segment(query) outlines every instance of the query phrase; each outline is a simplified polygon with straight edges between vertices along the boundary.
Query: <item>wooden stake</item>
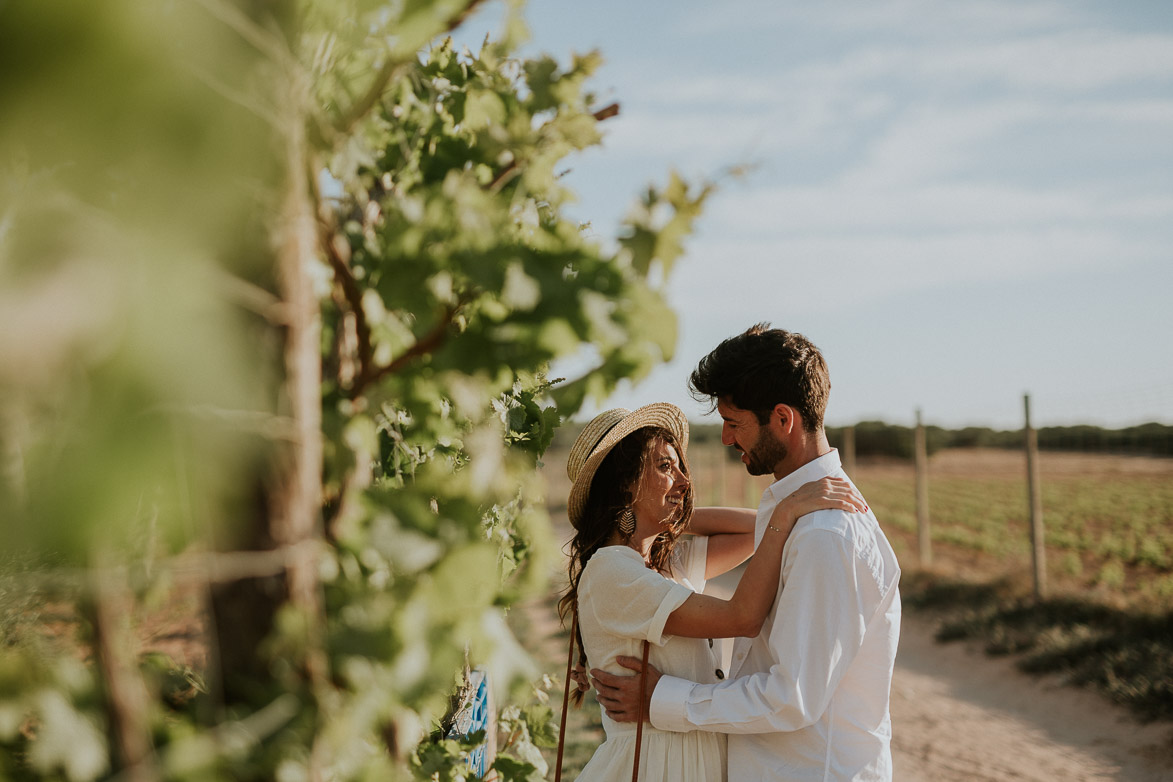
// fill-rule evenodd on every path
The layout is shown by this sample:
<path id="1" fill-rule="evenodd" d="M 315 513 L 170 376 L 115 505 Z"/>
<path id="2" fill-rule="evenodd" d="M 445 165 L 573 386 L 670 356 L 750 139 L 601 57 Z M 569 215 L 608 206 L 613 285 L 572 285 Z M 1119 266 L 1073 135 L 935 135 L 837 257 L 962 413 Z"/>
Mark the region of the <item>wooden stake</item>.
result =
<path id="1" fill-rule="evenodd" d="M 855 430 L 854 426 L 846 426 L 843 431 L 843 443 L 841 457 L 841 462 L 844 470 L 850 477 L 855 471 L 856 461 L 855 434 Z"/>
<path id="2" fill-rule="evenodd" d="M 118 568 L 102 567 L 97 570 L 93 578 L 93 600 L 89 607 L 94 633 L 94 644 L 98 666 L 105 686 L 107 714 L 117 767 L 128 782 L 154 782 L 160 778 L 151 735 L 149 704 L 151 700 L 138 668 L 136 641 L 131 623 L 134 598 L 124 578 L 124 571 Z"/>
<path id="3" fill-rule="evenodd" d="M 916 502 L 919 558 L 922 568 L 931 565 L 932 559 L 928 501 L 927 446 L 925 431 L 921 418 L 921 411 L 917 408 L 914 442 L 914 449 L 916 484 Z"/>
<path id="4" fill-rule="evenodd" d="M 1034 591 L 1036 599 L 1042 599 L 1046 593 L 1045 541 L 1039 471 L 1037 434 L 1031 424 L 1030 407 L 1030 394 L 1024 394 L 1025 428 L 1024 426 L 1028 489 L 1028 495 L 1030 510 L 1030 526 L 1034 583 Z"/>
<path id="5" fill-rule="evenodd" d="M 715 505 L 724 506 L 729 505 L 727 489 L 727 461 L 725 453 L 725 448 L 723 446 L 712 449 L 714 473 L 714 484 L 717 493 Z"/>

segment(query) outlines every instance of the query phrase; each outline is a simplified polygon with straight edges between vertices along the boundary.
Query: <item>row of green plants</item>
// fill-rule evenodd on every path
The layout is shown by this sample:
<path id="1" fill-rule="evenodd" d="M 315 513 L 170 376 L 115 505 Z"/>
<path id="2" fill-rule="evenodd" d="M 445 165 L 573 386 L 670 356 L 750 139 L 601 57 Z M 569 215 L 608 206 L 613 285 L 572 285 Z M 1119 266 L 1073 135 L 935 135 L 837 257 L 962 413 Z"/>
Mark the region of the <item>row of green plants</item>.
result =
<path id="1" fill-rule="evenodd" d="M 1039 448 L 1045 450 L 1099 453 L 1118 453 L 1161 456 L 1173 456 L 1173 426 L 1156 422 L 1117 429 L 1110 429 L 1089 425 L 1041 427 L 1036 430 Z M 985 427 L 969 427 L 954 429 L 925 425 L 926 451 L 932 453 L 951 448 L 977 448 L 1024 449 L 1024 435 L 1022 430 L 997 430 Z M 875 421 L 864 421 L 853 426 L 856 455 L 862 456 L 885 456 L 912 458 L 914 454 L 914 428 Z M 833 447 L 843 447 L 845 427 L 828 427 L 827 436 Z M 700 436 L 713 435 L 700 426 Z"/>
<path id="2" fill-rule="evenodd" d="M 463 779 L 466 753 L 481 737 L 447 737 L 443 718 L 468 666 L 484 667 L 496 686 L 504 738 L 494 767 L 501 781 L 546 778 L 538 745 L 551 742 L 548 681 L 538 681 L 503 616 L 543 582 L 547 522 L 536 472 L 556 428 L 588 399 L 603 399 L 622 378 L 638 379 L 673 354 L 677 327 L 663 287 L 707 192 L 674 177 L 644 193 L 606 247 L 562 211 L 573 197 L 560 178 L 576 152 L 600 143 L 602 122 L 616 113 L 588 88 L 599 55 L 520 57 L 527 33 L 518 2 L 497 4 L 501 34 L 467 51 L 449 37 L 483 4 L 478 0 L 297 0 L 160 3 L 115 0 L 82 6 L 21 2 L 0 4 L 0 286 L 18 312 L 0 321 L 0 514 L 12 562 L 0 563 L 0 779 L 262 780 Z M 141 616 L 178 595 L 195 596 L 207 666 L 187 668 L 143 651 Z M 552 361 L 585 353 L 594 363 L 580 377 L 550 377 Z M 49 643 L 37 607 L 50 600 L 71 629 Z"/>
<path id="3" fill-rule="evenodd" d="M 1051 476 L 1042 484 L 1045 536 L 1049 564 L 1058 578 L 1131 601 L 1153 601 L 1173 607 L 1173 485 L 1167 477 L 1114 473 L 1099 480 L 1084 476 Z M 980 554 L 996 565 L 1030 560 L 1029 512 L 1025 477 L 933 476 L 928 487 L 932 541 Z M 908 477 L 871 475 L 861 469 L 859 482 L 871 504 L 882 511 L 884 524 L 913 538 L 917 530 L 915 493 Z M 916 558 L 916 546 L 910 546 L 906 556 Z"/>

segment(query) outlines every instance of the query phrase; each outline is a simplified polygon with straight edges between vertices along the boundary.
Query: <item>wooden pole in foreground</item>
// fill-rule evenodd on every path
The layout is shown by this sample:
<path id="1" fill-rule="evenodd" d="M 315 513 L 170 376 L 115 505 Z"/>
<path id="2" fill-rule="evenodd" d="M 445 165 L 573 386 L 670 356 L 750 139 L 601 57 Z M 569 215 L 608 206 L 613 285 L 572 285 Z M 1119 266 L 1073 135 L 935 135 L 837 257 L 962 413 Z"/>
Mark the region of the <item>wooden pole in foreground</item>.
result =
<path id="1" fill-rule="evenodd" d="M 1035 598 L 1041 600 L 1046 594 L 1046 572 L 1043 517 L 1038 459 L 1038 447 L 1037 434 L 1031 424 L 1029 394 L 1024 394 L 1025 428 L 1024 427 L 1029 501 L 1030 509 L 1030 524 Z"/>
<path id="2" fill-rule="evenodd" d="M 714 471 L 714 476 L 713 484 L 716 488 L 716 500 L 715 505 L 725 506 L 730 504 L 728 495 L 727 478 L 727 460 L 724 446 L 719 445 L 712 449 L 712 467 Z"/>
<path id="3" fill-rule="evenodd" d="M 841 463 L 845 472 L 850 476 L 854 473 L 856 464 L 855 453 L 855 426 L 848 426 L 843 429 L 843 443 L 841 457 Z"/>
<path id="4" fill-rule="evenodd" d="M 916 484 L 916 502 L 919 560 L 922 567 L 931 566 L 932 558 L 928 498 L 927 453 L 927 445 L 925 431 L 921 418 L 921 411 L 917 408 L 914 442 L 914 449 Z"/>
<path id="5" fill-rule="evenodd" d="M 761 493 L 758 489 L 755 482 L 742 464 L 738 461 L 736 473 L 738 477 L 738 488 L 741 506 L 752 508 L 757 508 L 761 501 Z"/>

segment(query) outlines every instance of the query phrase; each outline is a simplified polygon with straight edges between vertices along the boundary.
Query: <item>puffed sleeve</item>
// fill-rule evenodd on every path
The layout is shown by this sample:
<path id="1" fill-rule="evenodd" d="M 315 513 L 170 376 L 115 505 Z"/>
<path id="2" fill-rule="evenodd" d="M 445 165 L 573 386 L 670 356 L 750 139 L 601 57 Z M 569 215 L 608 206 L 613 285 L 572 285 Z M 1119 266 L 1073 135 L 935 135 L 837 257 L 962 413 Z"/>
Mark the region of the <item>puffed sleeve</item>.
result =
<path id="1" fill-rule="evenodd" d="M 638 553 L 625 547 L 607 547 L 596 552 L 584 570 L 579 589 L 580 611 L 587 611 L 604 631 L 617 636 L 649 641 L 662 646 L 670 638 L 662 633 L 669 615 L 694 593 L 687 586 L 677 583 L 646 567 Z"/>
<path id="2" fill-rule="evenodd" d="M 709 540 L 708 536 L 694 536 L 690 535 L 681 538 L 674 549 L 671 564 L 671 577 L 676 581 L 688 586 L 695 592 L 702 592 L 706 586 L 707 549 Z"/>

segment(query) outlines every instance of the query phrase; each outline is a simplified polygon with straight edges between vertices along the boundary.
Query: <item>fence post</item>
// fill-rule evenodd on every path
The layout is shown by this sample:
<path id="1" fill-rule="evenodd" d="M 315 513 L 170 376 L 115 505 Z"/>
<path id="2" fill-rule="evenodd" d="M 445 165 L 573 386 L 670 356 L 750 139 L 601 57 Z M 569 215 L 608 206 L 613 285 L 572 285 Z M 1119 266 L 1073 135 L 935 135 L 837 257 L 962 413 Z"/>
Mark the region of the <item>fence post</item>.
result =
<path id="1" fill-rule="evenodd" d="M 736 473 L 737 477 L 737 494 L 738 500 L 737 507 L 744 507 L 757 508 L 761 500 L 760 494 L 756 492 L 754 482 L 748 472 L 742 464 L 738 462 Z"/>
<path id="2" fill-rule="evenodd" d="M 921 417 L 921 411 L 918 407 L 916 411 L 916 424 L 914 440 L 914 450 L 916 485 L 916 503 L 919 559 L 922 567 L 930 566 L 932 561 L 930 526 L 928 504 L 927 447 L 925 431 Z"/>
<path id="3" fill-rule="evenodd" d="M 727 491 L 727 458 L 724 445 L 712 449 L 712 464 L 714 472 L 714 479 L 713 483 L 717 493 L 715 505 L 722 506 L 729 505 Z"/>
<path id="4" fill-rule="evenodd" d="M 1037 433 L 1031 424 L 1029 394 L 1024 394 L 1025 428 L 1024 427 L 1030 516 L 1030 525 L 1035 599 L 1042 599 L 1046 593 L 1046 573 L 1043 516 L 1039 473 Z"/>
<path id="5" fill-rule="evenodd" d="M 850 476 L 854 473 L 856 461 L 855 434 L 855 430 L 854 426 L 848 426 L 843 428 L 843 442 L 841 458 L 844 471 Z"/>

